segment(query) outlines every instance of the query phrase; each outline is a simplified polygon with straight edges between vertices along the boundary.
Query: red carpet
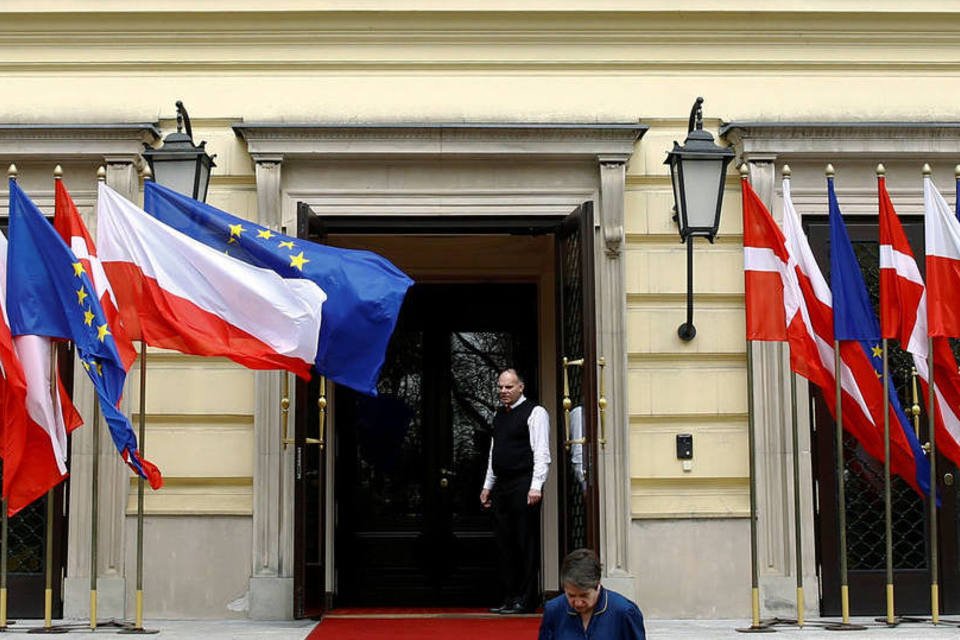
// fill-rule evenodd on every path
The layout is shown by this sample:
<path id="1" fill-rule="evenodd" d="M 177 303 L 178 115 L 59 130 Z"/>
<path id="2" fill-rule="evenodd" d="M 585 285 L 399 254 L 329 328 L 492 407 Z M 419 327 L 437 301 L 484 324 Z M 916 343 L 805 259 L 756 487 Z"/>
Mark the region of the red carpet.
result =
<path id="1" fill-rule="evenodd" d="M 337 609 L 328 613 L 309 635 L 307 640 L 529 640 L 536 639 L 540 621 L 540 615 L 520 616 L 499 616 L 474 609 Z"/>

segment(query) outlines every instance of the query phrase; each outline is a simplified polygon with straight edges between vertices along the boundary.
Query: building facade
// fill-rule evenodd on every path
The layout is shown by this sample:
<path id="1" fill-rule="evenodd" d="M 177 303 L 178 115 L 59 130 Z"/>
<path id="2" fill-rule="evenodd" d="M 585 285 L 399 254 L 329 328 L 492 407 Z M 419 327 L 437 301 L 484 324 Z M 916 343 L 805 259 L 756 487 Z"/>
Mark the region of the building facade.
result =
<path id="1" fill-rule="evenodd" d="M 603 557 L 605 585 L 632 596 L 653 617 L 743 617 L 750 613 L 749 445 L 739 165 L 780 220 L 782 165 L 791 165 L 794 198 L 815 244 L 827 213 L 823 165 L 835 164 L 840 202 L 862 227 L 866 245 L 876 217 L 874 166 L 885 163 L 894 200 L 905 219 L 922 213 L 921 165 L 928 161 L 952 202 L 953 168 L 960 158 L 960 130 L 953 112 L 960 69 L 960 6 L 942 2 L 840 1 L 705 2 L 530 0 L 526 3 L 405 0 L 385 9 L 364 0 L 128 3 L 108 0 L 80 9 L 65 0 L 9 1 L 0 6 L 0 163 L 17 165 L 20 183 L 45 211 L 53 211 L 53 167 L 58 164 L 92 231 L 97 167 L 106 166 L 106 182 L 135 202 L 142 202 L 141 152 L 175 129 L 174 102 L 188 107 L 195 135 L 217 157 L 207 201 L 219 208 L 306 240 L 378 251 L 416 280 L 384 371 L 380 393 L 405 405 L 373 404 L 332 385 L 302 384 L 274 372 L 250 372 L 232 363 L 148 350 L 145 454 L 163 470 L 167 486 L 145 497 L 144 599 L 146 616 L 287 618 L 345 604 L 481 604 L 477 588 L 492 579 L 489 528 L 476 502 L 496 365 L 521 363 L 530 393 L 547 407 L 556 431 L 544 513 L 544 589 L 556 591 L 559 556 L 572 545 L 589 544 Z M 799 447 L 791 445 L 790 379 L 782 344 L 754 349 L 759 571 L 763 612 L 790 614 L 798 571 L 805 578 L 808 613 L 836 613 L 836 537 L 828 429 L 815 392 L 799 384 Z M 91 460 L 100 459 L 97 565 L 102 616 L 131 616 L 136 572 L 136 487 L 109 444 L 94 452 L 90 424 L 74 433 L 63 521 L 62 613 L 86 617 L 90 576 Z M 704 126 L 734 150 L 717 241 L 694 247 L 695 339 L 685 343 L 676 333 L 686 314 L 686 253 L 677 233 L 665 153 L 686 135 L 690 104 L 704 96 Z M 876 561 L 869 504 L 852 526 L 855 611 L 870 611 Z M 943 610 L 960 610 L 956 496 L 945 483 L 941 527 Z M 922 532 L 903 525 L 900 601 L 921 609 L 929 570 Z M 77 375 L 74 396 L 85 417 L 92 416 L 93 392 Z M 124 409 L 137 416 L 140 364 L 131 371 Z M 793 492 L 801 497 L 801 567 L 794 544 Z M 692 459 L 677 458 L 679 434 L 692 434 Z M 904 510 L 916 509 L 922 502 L 902 494 Z M 801 483 L 793 485 L 794 456 L 801 464 Z"/>

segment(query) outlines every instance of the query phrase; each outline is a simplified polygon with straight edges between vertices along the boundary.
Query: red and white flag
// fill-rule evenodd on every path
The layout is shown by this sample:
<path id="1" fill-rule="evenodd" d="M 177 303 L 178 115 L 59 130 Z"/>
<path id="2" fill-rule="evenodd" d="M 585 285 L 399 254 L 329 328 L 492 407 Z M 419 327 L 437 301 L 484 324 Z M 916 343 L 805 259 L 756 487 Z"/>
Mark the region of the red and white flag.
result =
<path id="1" fill-rule="evenodd" d="M 929 394 L 928 315 L 937 314 L 938 333 L 929 332 L 933 338 L 935 421 L 938 450 L 956 464 L 960 464 L 960 374 L 947 338 L 953 322 L 955 296 L 943 296 L 944 292 L 957 285 L 959 281 L 950 282 L 957 272 L 957 265 L 951 264 L 951 251 L 960 256 L 954 241 L 960 238 L 960 225 L 928 176 L 924 180 L 925 222 L 927 253 L 927 272 L 931 287 L 929 300 L 913 254 L 887 192 L 884 177 L 879 178 L 881 267 L 881 309 L 883 336 L 898 339 L 902 346 L 912 354 L 925 398 Z M 935 280 L 940 294 L 934 296 L 932 287 Z"/>
<path id="2" fill-rule="evenodd" d="M 817 384 L 825 383 L 815 338 L 796 274 L 796 264 L 786 246 L 784 236 L 768 210 L 747 180 L 742 179 L 746 315 L 746 340 L 775 341 L 790 341 L 791 370 Z"/>
<path id="3" fill-rule="evenodd" d="M 308 380 L 316 356 L 320 330 L 321 309 L 327 295 L 310 279 L 284 279 L 273 270 L 257 267 L 220 252 L 157 220 L 100 182 L 98 204 L 98 248 L 104 271 L 113 287 L 122 320 L 131 339 L 142 339 L 148 344 L 195 355 L 227 357 L 251 369 L 285 369 Z"/>
<path id="4" fill-rule="evenodd" d="M 924 179 L 925 232 L 926 266 L 928 307 L 928 335 L 934 337 L 960 337 L 960 305 L 956 305 L 956 296 L 960 288 L 960 224 L 927 174 Z"/>
<path id="5" fill-rule="evenodd" d="M 836 418 L 836 374 L 833 320 L 833 298 L 829 287 L 817 263 L 801 226 L 800 218 L 792 203 L 789 180 L 783 180 L 784 211 L 784 231 L 787 249 L 796 263 L 796 272 L 809 322 L 808 326 L 813 335 L 819 360 L 816 373 L 820 380 L 810 380 L 821 388 L 824 400 L 831 414 Z M 856 438 L 867 454 L 878 460 L 884 460 L 883 417 L 883 388 L 874 368 L 858 341 L 840 341 L 840 381 L 844 428 Z M 898 429 L 891 431 L 891 469 L 919 493 L 923 495 L 916 478 L 916 465 L 911 447 L 904 434 Z M 899 419 L 892 405 L 889 409 L 891 423 Z"/>
<path id="6" fill-rule="evenodd" d="M 37 499 L 66 478 L 67 426 L 60 406 L 56 406 L 50 392 L 49 371 L 51 340 L 32 336 L 12 338 L 5 307 L 6 293 L 6 267 L 7 239 L 0 233 L 0 341 L 0 363 L 3 375 L 0 381 L 0 401 L 2 408 L 0 451 L 4 462 L 2 492 L 7 501 L 8 516 L 12 516 Z"/>
<path id="7" fill-rule="evenodd" d="M 55 204 L 54 227 L 81 263 L 92 281 L 125 370 L 129 371 L 136 358 L 136 350 L 120 319 L 115 297 L 97 254 L 96 248 L 75 204 L 62 180 L 58 179 L 55 183 Z"/>

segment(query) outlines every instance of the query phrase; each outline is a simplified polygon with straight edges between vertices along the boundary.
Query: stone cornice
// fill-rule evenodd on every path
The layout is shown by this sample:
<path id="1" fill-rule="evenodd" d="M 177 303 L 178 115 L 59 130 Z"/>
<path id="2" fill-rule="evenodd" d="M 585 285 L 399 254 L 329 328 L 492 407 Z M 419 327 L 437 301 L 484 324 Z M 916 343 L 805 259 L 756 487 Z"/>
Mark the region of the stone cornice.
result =
<path id="1" fill-rule="evenodd" d="M 143 149 L 143 143 L 153 143 L 160 139 L 160 132 L 157 126 L 151 123 L 117 123 L 108 124 L 0 124 L 0 158 L 13 160 L 49 158 L 60 160 L 94 158 L 137 158 Z"/>
<path id="2" fill-rule="evenodd" d="M 721 128 L 720 135 L 727 139 L 741 157 L 772 160 L 785 157 L 803 158 L 840 157 L 929 158 L 941 155 L 956 158 L 960 152 L 960 122 L 848 122 L 826 123 L 795 122 L 789 123 L 758 122 L 732 122 Z"/>
<path id="3" fill-rule="evenodd" d="M 359 157 L 375 155 L 401 156 L 532 157 L 624 161 L 633 153 L 635 144 L 648 128 L 638 123 L 593 124 L 583 123 L 536 124 L 528 123 L 482 124 L 382 124 L 361 125 L 238 123 L 233 128 L 236 134 L 246 141 L 248 150 L 254 158 L 267 159 L 278 154 L 284 157 Z"/>

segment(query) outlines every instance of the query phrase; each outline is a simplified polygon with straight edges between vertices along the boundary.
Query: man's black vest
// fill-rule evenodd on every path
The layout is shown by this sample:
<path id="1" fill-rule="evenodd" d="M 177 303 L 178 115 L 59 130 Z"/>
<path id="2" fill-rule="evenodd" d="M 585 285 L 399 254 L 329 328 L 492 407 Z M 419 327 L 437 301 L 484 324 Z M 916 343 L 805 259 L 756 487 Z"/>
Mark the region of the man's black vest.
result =
<path id="1" fill-rule="evenodd" d="M 493 446 L 492 469 L 498 479 L 516 477 L 531 474 L 533 469 L 533 452 L 531 448 L 528 420 L 536 405 L 528 398 L 518 406 L 508 411 L 503 406 L 498 409 L 493 420 Z"/>

